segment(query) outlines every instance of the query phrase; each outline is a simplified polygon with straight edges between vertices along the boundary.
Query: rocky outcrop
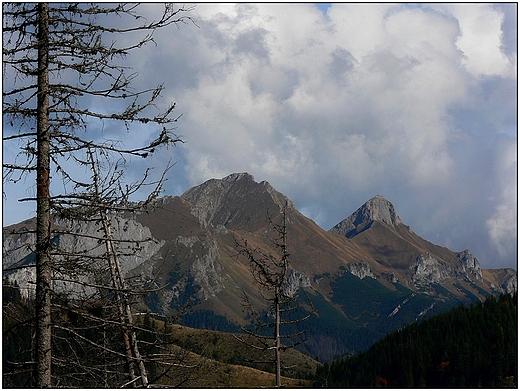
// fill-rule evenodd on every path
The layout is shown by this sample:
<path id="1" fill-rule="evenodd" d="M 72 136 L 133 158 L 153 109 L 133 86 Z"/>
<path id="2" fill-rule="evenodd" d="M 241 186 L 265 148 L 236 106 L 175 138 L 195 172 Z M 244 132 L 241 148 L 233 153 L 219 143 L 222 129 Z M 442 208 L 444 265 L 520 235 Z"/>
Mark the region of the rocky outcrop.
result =
<path id="1" fill-rule="evenodd" d="M 414 293 L 412 293 L 409 297 L 405 298 L 405 300 L 399 304 L 398 305 L 388 316 L 391 317 L 395 316 L 401 309 L 401 308 L 409 302 L 411 298 L 415 297 L 417 295 Z"/>
<path id="2" fill-rule="evenodd" d="M 375 279 L 375 277 L 368 263 L 364 261 L 360 261 L 360 262 L 351 263 L 347 264 L 347 270 L 350 272 L 354 275 L 361 279 L 365 279 L 363 278 L 368 277 Z"/>
<path id="3" fill-rule="evenodd" d="M 397 277 L 394 272 L 387 273 L 383 272 L 381 276 L 390 282 L 394 284 L 399 283 L 399 279 Z"/>
<path id="4" fill-rule="evenodd" d="M 178 235 L 149 260 L 133 270 L 133 279 L 139 285 L 146 286 L 148 282 L 152 282 L 150 288 L 156 292 L 149 299 L 153 301 L 153 306 L 162 314 L 171 314 L 184 306 L 189 301 L 196 298 L 200 301 L 205 301 L 215 296 L 225 288 L 224 283 L 223 268 L 219 261 L 220 259 L 218 245 L 215 239 L 202 239 L 197 236 L 184 236 Z M 161 276 L 166 270 L 167 276 L 165 280 L 161 280 Z M 165 270 L 165 263 L 169 265 Z"/>
<path id="5" fill-rule="evenodd" d="M 151 257 L 159 250 L 163 243 L 154 239 L 149 228 L 144 226 L 132 218 L 125 218 L 114 213 L 110 215 L 110 227 L 113 238 L 117 240 L 116 244 L 121 260 L 121 265 L 124 274 L 135 268 Z M 94 256 L 99 256 L 105 253 L 105 246 L 99 246 L 99 239 L 93 237 L 101 237 L 100 226 L 94 222 L 70 222 L 61 220 L 56 222 L 56 225 L 61 227 L 68 232 L 76 233 L 79 235 L 59 235 L 59 244 L 61 248 L 68 249 L 73 249 L 77 252 L 85 251 Z"/>
<path id="6" fill-rule="evenodd" d="M 500 286 L 501 290 L 505 293 L 512 294 L 518 290 L 517 287 L 517 276 L 515 275 L 513 276 L 512 276 L 508 279 Z"/>
<path id="7" fill-rule="evenodd" d="M 424 284 L 441 283 L 451 275 L 452 271 L 450 267 L 427 252 L 418 256 L 416 259 L 411 278 L 412 282 L 416 284 Z"/>
<path id="8" fill-rule="evenodd" d="M 223 279 L 220 274 L 222 268 L 218 261 L 219 260 L 218 247 L 216 241 L 213 240 L 205 246 L 206 252 L 202 257 L 196 256 L 191 268 L 190 273 L 193 277 L 196 284 L 200 286 L 200 290 L 198 293 L 198 297 L 202 300 L 206 300 L 210 297 L 214 296 L 224 289 Z"/>
<path id="9" fill-rule="evenodd" d="M 170 277 L 166 288 L 157 292 L 159 306 L 165 314 L 171 308 L 176 308 L 180 305 L 184 304 L 186 292 L 193 292 L 199 300 L 204 301 L 216 295 L 224 289 L 224 279 L 222 275 L 222 267 L 219 262 L 220 256 L 217 242 L 213 239 L 203 240 L 196 236 L 177 236 L 168 246 L 165 254 L 163 249 L 160 256 L 136 270 L 141 279 L 154 279 L 159 273 L 158 269 L 166 257 L 172 257 L 178 262 L 169 273 Z M 181 264 L 186 264 L 190 265 L 187 271 L 180 271 L 176 268 Z"/>
<path id="10" fill-rule="evenodd" d="M 474 258 L 469 250 L 466 250 L 457 254 L 457 258 L 460 264 L 455 270 L 455 274 L 457 278 L 462 279 L 468 279 L 471 281 L 475 280 L 482 281 L 482 271 L 479 263 L 476 258 Z"/>
<path id="11" fill-rule="evenodd" d="M 35 235 L 31 226 L 27 227 L 23 226 L 23 227 L 11 230 L 16 232 L 15 234 L 6 229 L 3 232 L 3 254 L 2 261 L 4 270 L 17 263 L 21 260 L 25 258 L 35 250 Z"/>
<path id="12" fill-rule="evenodd" d="M 341 235 L 350 238 L 369 228 L 374 221 L 376 221 L 395 227 L 403 223 L 397 214 L 393 205 L 383 197 L 378 195 L 368 201 L 347 218 L 329 230 L 329 232 Z"/>
<path id="13" fill-rule="evenodd" d="M 517 284 L 517 275 L 513 275 L 509 277 L 499 286 L 494 285 L 496 284 L 491 283 L 490 285 L 492 289 L 499 292 L 509 294 L 513 294 L 518 291 Z"/>
<path id="14" fill-rule="evenodd" d="M 293 297 L 299 288 L 306 287 L 310 287 L 311 283 L 310 279 L 305 272 L 298 272 L 293 269 L 291 269 L 286 279 L 283 289 L 284 294 L 288 297 Z"/>
<path id="15" fill-rule="evenodd" d="M 8 280 L 10 284 L 16 284 L 19 288 L 21 296 L 26 299 L 35 297 L 35 292 L 36 272 L 35 267 L 30 266 L 26 267 L 17 268 L 13 270 L 9 271 L 3 273 L 4 278 Z M 34 262 L 31 262 L 31 265 L 34 265 Z"/>
<path id="16" fill-rule="evenodd" d="M 3 265 L 3 278 L 5 278 L 12 284 L 16 283 L 19 287 L 22 297 L 26 298 L 33 297 L 35 292 L 36 271 L 33 266 L 36 260 L 34 253 L 35 247 L 35 234 L 31 232 L 35 229 L 29 226 L 17 227 L 12 230 L 8 230 L 4 229 L 3 234 L 3 255 L 2 259 Z M 16 234 L 11 232 L 15 230 Z"/>
<path id="17" fill-rule="evenodd" d="M 436 283 L 441 283 L 448 278 L 452 278 L 460 280 L 466 280 L 472 282 L 482 282 L 483 280 L 481 267 L 477 259 L 473 257 L 469 249 L 457 254 L 457 263 L 453 268 L 447 263 L 438 259 L 428 252 L 424 253 L 417 257 L 413 270 L 411 279 L 413 283 L 422 285 Z"/>

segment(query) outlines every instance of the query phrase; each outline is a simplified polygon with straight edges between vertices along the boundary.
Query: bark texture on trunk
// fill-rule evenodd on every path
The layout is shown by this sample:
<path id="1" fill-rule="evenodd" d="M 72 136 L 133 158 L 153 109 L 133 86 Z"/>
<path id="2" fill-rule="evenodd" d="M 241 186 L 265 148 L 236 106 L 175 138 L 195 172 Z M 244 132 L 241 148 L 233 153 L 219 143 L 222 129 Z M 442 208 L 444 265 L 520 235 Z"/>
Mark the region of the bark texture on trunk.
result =
<path id="1" fill-rule="evenodd" d="M 49 45 L 49 3 L 39 3 L 38 8 L 38 66 L 37 119 L 37 213 L 36 254 L 36 314 L 37 318 L 36 339 L 36 388 L 51 388 L 51 266 L 50 247 L 50 142 L 49 119 L 49 74 L 48 67 Z"/>

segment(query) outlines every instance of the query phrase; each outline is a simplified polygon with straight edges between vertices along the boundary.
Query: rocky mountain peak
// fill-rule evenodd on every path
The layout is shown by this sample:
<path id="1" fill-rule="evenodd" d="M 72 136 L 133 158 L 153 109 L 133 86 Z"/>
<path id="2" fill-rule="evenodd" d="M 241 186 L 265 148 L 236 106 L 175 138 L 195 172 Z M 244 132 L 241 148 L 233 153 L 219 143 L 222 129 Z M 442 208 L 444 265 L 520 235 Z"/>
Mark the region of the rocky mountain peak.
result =
<path id="1" fill-rule="evenodd" d="M 233 173 L 221 179 L 222 182 L 234 182 L 238 181 L 242 179 L 250 181 L 255 181 L 254 176 L 246 172 L 242 172 L 244 173 Z"/>
<path id="2" fill-rule="evenodd" d="M 394 207 L 391 202 L 390 202 L 380 195 L 377 195 L 369 200 L 348 217 L 329 230 L 329 232 L 339 234 L 348 237 L 352 237 L 361 232 L 367 229 L 376 221 L 395 227 L 403 223 L 402 221 L 396 212 Z"/>
<path id="3" fill-rule="evenodd" d="M 367 215 L 371 220 L 378 221 L 385 223 L 389 225 L 396 226 L 403 223 L 402 222 L 399 216 L 398 216 L 392 203 L 380 195 L 376 195 L 364 204 L 361 208 Z"/>
<path id="4" fill-rule="evenodd" d="M 294 207 L 293 203 L 285 196 L 274 189 L 267 181 L 257 182 L 250 173 L 233 173 L 221 179 L 211 179 L 198 186 L 193 187 L 180 196 L 193 205 L 192 213 L 197 217 L 203 227 L 210 225 L 215 227 L 219 225 L 230 228 L 237 228 L 246 226 L 255 226 L 264 221 L 268 211 L 274 212 L 287 204 L 291 207 Z"/>

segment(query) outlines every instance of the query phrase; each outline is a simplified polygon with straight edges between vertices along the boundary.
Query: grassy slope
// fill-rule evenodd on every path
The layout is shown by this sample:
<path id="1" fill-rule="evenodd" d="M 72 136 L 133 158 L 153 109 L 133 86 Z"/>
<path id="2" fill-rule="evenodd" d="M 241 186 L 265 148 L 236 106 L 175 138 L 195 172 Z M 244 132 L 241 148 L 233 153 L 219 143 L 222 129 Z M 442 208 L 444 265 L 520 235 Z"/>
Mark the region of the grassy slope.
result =
<path id="1" fill-rule="evenodd" d="M 193 368 L 177 369 L 173 371 L 171 377 L 164 377 L 159 383 L 163 385 L 196 388 L 232 387 L 271 387 L 275 385 L 275 376 L 272 372 L 272 365 L 254 363 L 253 361 L 268 360 L 269 356 L 258 354 L 256 350 L 239 341 L 230 333 L 197 329 L 179 325 L 173 325 L 172 332 L 172 344 L 170 349 L 185 352 L 186 356 L 185 361 Z M 289 387 L 310 387 L 313 381 L 296 378 L 298 376 L 312 376 L 320 364 L 309 357 L 293 349 L 289 349 L 281 355 L 285 365 L 292 369 L 282 370 L 283 379 L 282 383 Z M 160 328 L 164 326 L 161 321 L 155 320 L 156 325 Z"/>

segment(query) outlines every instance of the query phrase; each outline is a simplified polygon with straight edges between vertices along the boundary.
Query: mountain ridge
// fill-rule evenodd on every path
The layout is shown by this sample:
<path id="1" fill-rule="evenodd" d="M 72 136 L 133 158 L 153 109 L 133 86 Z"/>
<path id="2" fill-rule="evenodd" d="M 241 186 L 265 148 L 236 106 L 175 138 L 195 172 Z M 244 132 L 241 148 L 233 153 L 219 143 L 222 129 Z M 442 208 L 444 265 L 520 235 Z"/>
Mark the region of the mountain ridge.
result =
<path id="1" fill-rule="evenodd" d="M 136 281 L 154 281 L 156 292 L 149 294 L 139 306 L 143 310 L 167 315 L 183 304 L 188 292 L 194 292 L 196 299 L 193 316 L 205 316 L 204 324 L 224 319 L 230 329 L 247 324 L 240 298 L 246 292 L 255 308 L 260 309 L 264 303 L 254 284 L 246 262 L 237 256 L 236 240 L 246 240 L 250 245 L 267 253 L 274 251 L 269 236 L 269 221 L 281 221 L 281 209 L 286 205 L 288 240 L 291 268 L 287 289 L 292 292 L 304 290 L 320 312 L 320 320 L 313 320 L 310 326 L 314 334 L 304 347 L 312 356 L 327 359 L 365 348 L 386 333 L 405 324 L 459 304 L 481 300 L 488 295 L 517 289 L 516 271 L 512 269 L 482 269 L 469 250 L 458 253 L 429 242 L 417 235 L 403 223 L 392 204 L 381 196 L 373 197 L 344 220 L 343 229 L 325 231 L 312 220 L 303 215 L 289 199 L 265 181 L 257 182 L 249 173 L 237 173 L 218 179 L 211 179 L 188 190 L 180 196 L 164 196 L 145 211 L 127 216 L 117 216 L 118 234 L 125 238 L 149 232 L 156 244 L 139 256 L 122 257 L 123 261 L 133 265 L 126 275 Z M 29 221 L 4 228 L 4 249 L 12 249 L 12 256 L 4 258 L 4 277 L 32 286 L 28 281 L 35 277 L 31 273 L 5 272 L 6 268 L 20 262 L 29 262 L 30 250 L 22 254 L 16 249 L 30 244 L 34 237 L 21 231 L 13 236 L 6 233 L 31 226 Z"/>

